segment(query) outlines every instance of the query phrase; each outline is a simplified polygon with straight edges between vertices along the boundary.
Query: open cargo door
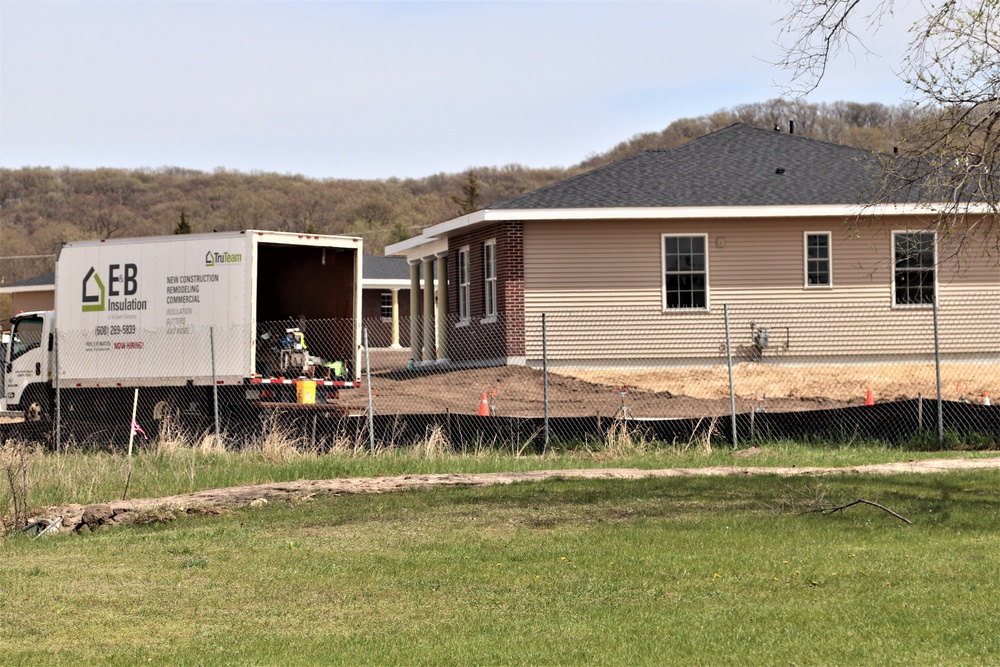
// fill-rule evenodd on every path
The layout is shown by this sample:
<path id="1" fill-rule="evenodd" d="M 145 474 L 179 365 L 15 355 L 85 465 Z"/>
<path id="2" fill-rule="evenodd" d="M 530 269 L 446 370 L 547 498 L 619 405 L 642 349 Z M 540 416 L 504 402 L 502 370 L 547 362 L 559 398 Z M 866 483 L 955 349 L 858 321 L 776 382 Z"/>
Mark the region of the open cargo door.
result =
<path id="1" fill-rule="evenodd" d="M 303 332 L 309 353 L 330 362 L 341 361 L 347 366 L 349 377 L 356 378 L 360 369 L 356 368 L 356 300 L 359 250 L 354 248 L 324 247 L 309 245 L 285 245 L 260 242 L 257 249 L 256 302 L 256 316 L 258 327 L 277 337 L 283 336 L 286 328 L 298 327 Z"/>

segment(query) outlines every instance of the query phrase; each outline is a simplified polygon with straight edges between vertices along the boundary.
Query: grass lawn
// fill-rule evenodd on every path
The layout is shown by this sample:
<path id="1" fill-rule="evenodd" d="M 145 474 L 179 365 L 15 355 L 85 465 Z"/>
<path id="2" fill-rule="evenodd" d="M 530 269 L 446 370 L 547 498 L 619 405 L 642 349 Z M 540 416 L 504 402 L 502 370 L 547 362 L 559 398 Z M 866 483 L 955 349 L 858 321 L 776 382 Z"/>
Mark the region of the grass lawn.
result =
<path id="1" fill-rule="evenodd" d="M 13 539 L 0 543 L 0 664 L 249 664 L 411 664 L 886 665 L 997 664 L 1000 646 L 995 626 L 1000 584 L 1000 471 L 950 474 L 805 478 L 677 478 L 634 481 L 572 480 L 475 489 L 453 488 L 270 504 L 215 516 L 190 515 L 175 521 L 35 540 Z M 914 521 L 908 526 L 876 508 L 858 505 L 836 515 L 797 514 L 820 495 L 831 505 L 863 498 L 883 503 Z"/>

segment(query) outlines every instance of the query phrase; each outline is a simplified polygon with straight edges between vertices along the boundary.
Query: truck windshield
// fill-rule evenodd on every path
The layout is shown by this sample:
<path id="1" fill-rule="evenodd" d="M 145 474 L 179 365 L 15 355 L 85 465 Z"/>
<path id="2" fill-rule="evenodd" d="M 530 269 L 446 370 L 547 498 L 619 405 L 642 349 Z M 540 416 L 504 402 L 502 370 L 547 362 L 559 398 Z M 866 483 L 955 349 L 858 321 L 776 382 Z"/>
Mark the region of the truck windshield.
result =
<path id="1" fill-rule="evenodd" d="M 42 338 L 43 320 L 40 316 L 36 318 L 28 318 L 19 320 L 15 326 L 11 336 L 11 362 L 31 350 L 40 347 Z"/>

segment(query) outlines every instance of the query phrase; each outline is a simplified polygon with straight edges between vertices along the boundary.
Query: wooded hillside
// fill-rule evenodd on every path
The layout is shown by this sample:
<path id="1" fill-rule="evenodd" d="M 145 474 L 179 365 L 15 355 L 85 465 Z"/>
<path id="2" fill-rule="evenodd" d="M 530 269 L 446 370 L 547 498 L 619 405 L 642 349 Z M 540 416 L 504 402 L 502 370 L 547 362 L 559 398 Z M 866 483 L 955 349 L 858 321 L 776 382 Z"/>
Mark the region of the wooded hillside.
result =
<path id="1" fill-rule="evenodd" d="M 788 119 L 794 119 L 797 134 L 879 151 L 890 151 L 914 113 L 905 107 L 855 103 L 811 104 L 799 101 L 774 100 L 742 105 L 703 116 L 674 121 L 662 131 L 640 134 L 566 169 L 534 169 L 518 165 L 475 168 L 460 174 L 438 174 L 421 178 L 378 180 L 318 180 L 297 175 L 219 170 L 207 173 L 176 167 L 137 170 L 34 167 L 0 170 L 0 283 L 9 283 L 52 271 L 55 246 L 64 241 L 170 234 L 177 229 L 182 217 L 193 233 L 251 228 L 363 236 L 368 253 L 380 254 L 386 244 L 405 239 L 428 226 L 648 149 L 671 147 L 737 122 L 788 131 Z"/>

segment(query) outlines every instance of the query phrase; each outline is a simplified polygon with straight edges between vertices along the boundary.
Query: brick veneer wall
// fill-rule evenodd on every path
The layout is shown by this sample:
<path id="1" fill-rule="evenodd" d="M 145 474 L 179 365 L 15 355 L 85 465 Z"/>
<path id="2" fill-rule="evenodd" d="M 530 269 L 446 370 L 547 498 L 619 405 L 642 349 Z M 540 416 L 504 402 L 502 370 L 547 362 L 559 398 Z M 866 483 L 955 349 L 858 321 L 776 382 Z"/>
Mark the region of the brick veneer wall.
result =
<path id="1" fill-rule="evenodd" d="M 494 361 L 525 357 L 524 325 L 523 222 L 504 222 L 483 227 L 463 235 L 450 237 L 448 256 L 449 359 L 458 362 Z M 496 241 L 497 291 L 497 317 L 495 322 L 483 323 L 485 306 L 483 243 L 491 239 Z M 469 246 L 470 320 L 466 326 L 458 325 L 458 250 L 464 246 Z"/>
<path id="2" fill-rule="evenodd" d="M 369 343 L 370 347 L 390 347 L 392 340 L 392 325 L 391 321 L 381 319 L 381 296 L 385 293 L 392 293 L 388 288 L 365 288 L 362 292 L 362 314 L 363 324 L 368 326 Z M 400 322 L 399 336 L 401 347 L 409 347 L 409 316 L 410 312 L 409 295 L 410 289 L 400 289 L 398 296 L 398 307 Z"/>

